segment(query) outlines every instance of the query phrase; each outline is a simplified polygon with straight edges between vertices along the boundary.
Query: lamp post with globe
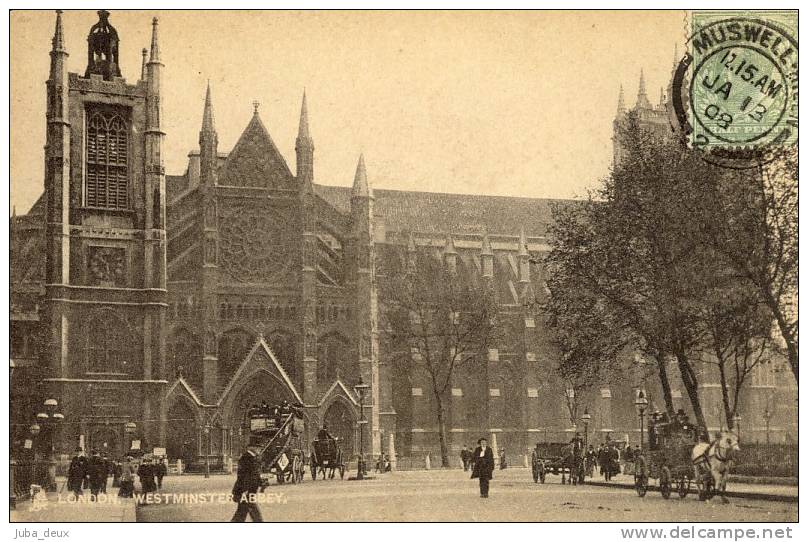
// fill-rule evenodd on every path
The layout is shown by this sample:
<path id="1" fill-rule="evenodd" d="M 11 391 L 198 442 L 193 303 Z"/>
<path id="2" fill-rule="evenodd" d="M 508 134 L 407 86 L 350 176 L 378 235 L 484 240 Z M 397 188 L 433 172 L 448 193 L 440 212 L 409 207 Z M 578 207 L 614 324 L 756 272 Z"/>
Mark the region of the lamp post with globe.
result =
<path id="1" fill-rule="evenodd" d="M 644 449 L 644 419 L 645 411 L 648 405 L 648 400 L 646 397 L 644 392 L 640 390 L 635 401 L 635 406 L 637 410 L 640 421 L 640 450 Z"/>
<path id="2" fill-rule="evenodd" d="M 366 394 L 370 386 L 364 383 L 360 375 L 359 382 L 353 387 L 359 398 L 360 418 L 358 422 L 359 428 L 360 445 L 357 466 L 357 480 L 363 480 L 366 473 L 364 455 L 364 425 L 368 423 L 364 416 L 364 402 Z"/>
<path id="3" fill-rule="evenodd" d="M 58 400 L 51 398 L 47 398 L 43 403 L 43 409 L 36 414 L 37 422 L 31 429 L 34 435 L 34 427 L 37 426 L 36 434 L 39 434 L 40 430 L 44 428 L 45 432 L 44 436 L 44 453 L 46 464 L 43 486 L 46 491 L 56 491 L 56 459 L 54 453 L 54 442 L 56 429 L 59 423 L 64 420 L 64 415 L 58 411 Z"/>

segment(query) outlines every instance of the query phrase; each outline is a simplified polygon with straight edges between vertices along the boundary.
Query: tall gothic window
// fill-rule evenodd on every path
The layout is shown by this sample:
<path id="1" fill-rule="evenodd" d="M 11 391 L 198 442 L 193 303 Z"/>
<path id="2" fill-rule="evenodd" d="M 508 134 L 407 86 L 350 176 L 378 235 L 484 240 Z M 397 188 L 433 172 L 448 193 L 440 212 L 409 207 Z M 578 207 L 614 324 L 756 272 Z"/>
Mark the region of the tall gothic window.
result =
<path id="1" fill-rule="evenodd" d="M 105 110 L 89 111 L 87 120 L 85 206 L 112 209 L 128 209 L 128 124 L 119 112 Z"/>

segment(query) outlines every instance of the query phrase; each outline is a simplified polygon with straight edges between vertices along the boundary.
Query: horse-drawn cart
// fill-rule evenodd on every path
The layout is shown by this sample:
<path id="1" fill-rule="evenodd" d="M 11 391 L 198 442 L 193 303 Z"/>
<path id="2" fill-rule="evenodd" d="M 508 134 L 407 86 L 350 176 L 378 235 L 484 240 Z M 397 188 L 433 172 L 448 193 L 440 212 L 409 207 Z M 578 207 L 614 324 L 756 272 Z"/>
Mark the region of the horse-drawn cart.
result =
<path id="1" fill-rule="evenodd" d="M 573 443 L 539 443 L 533 453 L 533 461 L 532 461 L 534 481 L 544 483 L 546 474 L 561 475 L 563 484 L 583 484 L 585 472 L 583 460 L 583 445 Z"/>
<path id="2" fill-rule="evenodd" d="M 319 471 L 322 475 L 324 480 L 327 474 L 329 479 L 333 479 L 336 471 L 339 471 L 340 479 L 344 478 L 346 467 L 342 457 L 342 452 L 337 438 L 319 438 L 314 440 L 312 444 L 312 452 L 310 458 L 310 466 L 312 478 L 315 481 Z"/>

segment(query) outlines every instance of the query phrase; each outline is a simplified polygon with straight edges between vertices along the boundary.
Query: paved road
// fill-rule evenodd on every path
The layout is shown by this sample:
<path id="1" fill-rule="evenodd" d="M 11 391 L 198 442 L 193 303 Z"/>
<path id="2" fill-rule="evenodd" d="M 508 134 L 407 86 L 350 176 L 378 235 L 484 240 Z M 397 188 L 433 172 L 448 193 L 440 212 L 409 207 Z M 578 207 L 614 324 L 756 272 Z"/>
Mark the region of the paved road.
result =
<path id="1" fill-rule="evenodd" d="M 266 489 L 272 501 L 260 505 L 265 521 L 575 521 L 796 521 L 797 504 L 734 498 L 731 503 L 701 502 L 694 496 L 665 500 L 657 493 L 650 493 L 641 500 L 632 490 L 587 486 L 561 486 L 558 477 L 549 476 L 545 485 L 534 485 L 526 468 L 496 471 L 489 499 L 479 499 L 477 483 L 461 471 L 417 471 L 390 473 L 365 481 L 312 481 L 309 477 L 300 485 L 271 486 Z M 219 502 L 218 497 L 212 497 L 215 502 L 150 504 L 138 508 L 137 521 L 228 521 L 236 505 L 231 502 Z M 234 476 L 215 476 L 207 480 L 198 476 L 168 477 L 163 487 L 169 498 L 186 498 L 190 494 L 209 493 L 215 495 L 226 495 L 232 487 Z"/>

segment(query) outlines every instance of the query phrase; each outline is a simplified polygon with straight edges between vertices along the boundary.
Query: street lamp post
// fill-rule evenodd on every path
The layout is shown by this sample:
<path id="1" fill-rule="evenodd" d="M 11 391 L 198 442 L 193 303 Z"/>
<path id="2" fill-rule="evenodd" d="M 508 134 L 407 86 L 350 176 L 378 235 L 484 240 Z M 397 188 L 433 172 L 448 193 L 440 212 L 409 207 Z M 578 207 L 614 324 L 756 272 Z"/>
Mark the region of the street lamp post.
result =
<path id="1" fill-rule="evenodd" d="M 36 414 L 37 421 L 43 425 L 46 432 L 44 436 L 46 440 L 45 459 L 47 466 L 44 478 L 43 485 L 46 491 L 56 491 L 56 459 L 54 453 L 54 440 L 56 427 L 59 422 L 63 421 L 64 415 L 58 411 L 58 403 L 56 399 L 50 398 L 45 400 L 43 404 L 44 410 Z M 39 429 L 35 432 L 39 433 Z"/>
<path id="2" fill-rule="evenodd" d="M 742 419 L 740 415 L 741 414 L 736 413 L 733 418 L 735 428 L 737 433 L 738 439 L 740 442 L 741 434 L 741 429 L 740 424 Z"/>
<path id="3" fill-rule="evenodd" d="M 644 449 L 644 416 L 648 403 L 648 401 L 643 391 L 640 390 L 635 401 L 635 405 L 637 409 L 640 422 L 640 450 Z"/>
<path id="4" fill-rule="evenodd" d="M 353 387 L 359 397 L 360 409 L 360 420 L 358 421 L 359 427 L 360 446 L 357 464 L 357 480 L 363 480 L 366 473 L 365 469 L 364 450 L 364 426 L 367 422 L 364 416 L 364 402 L 365 396 L 370 386 L 364 383 L 360 375 L 358 384 Z"/>
<path id="5" fill-rule="evenodd" d="M 588 425 L 591 420 L 591 416 L 588 412 L 588 408 L 585 408 L 584 413 L 581 418 L 584 423 L 585 430 L 585 434 L 584 443 L 585 448 L 588 447 Z"/>

